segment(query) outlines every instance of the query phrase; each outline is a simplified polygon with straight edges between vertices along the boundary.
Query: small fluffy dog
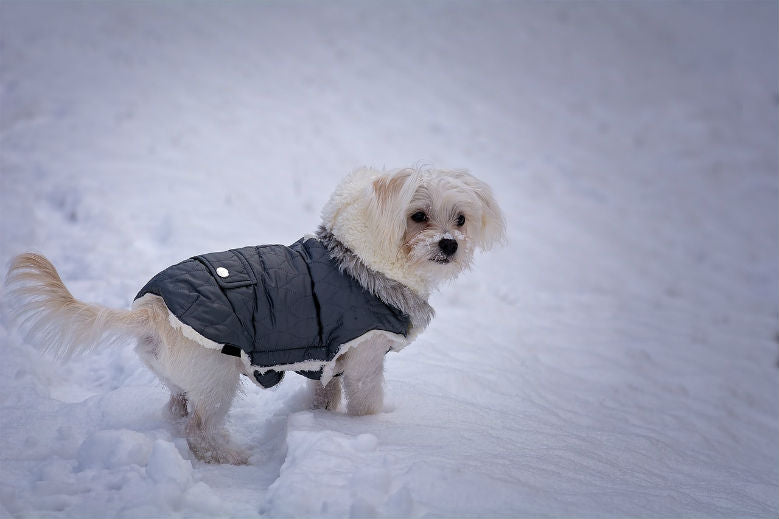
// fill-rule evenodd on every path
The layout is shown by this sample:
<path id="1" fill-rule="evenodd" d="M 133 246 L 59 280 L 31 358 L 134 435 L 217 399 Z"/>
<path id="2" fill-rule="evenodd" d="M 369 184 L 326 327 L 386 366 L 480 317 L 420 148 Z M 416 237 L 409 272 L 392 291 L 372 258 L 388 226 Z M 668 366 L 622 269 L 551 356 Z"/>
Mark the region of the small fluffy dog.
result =
<path id="1" fill-rule="evenodd" d="M 77 301 L 64 285 L 53 265 L 43 256 L 29 253 L 15 257 L 6 278 L 12 302 L 34 341 L 63 358 L 96 347 L 118 337 L 137 337 L 136 352 L 172 393 L 167 408 L 173 419 L 182 420 L 188 443 L 195 456 L 205 462 L 243 464 L 249 460 L 245 453 L 231 444 L 223 424 L 243 375 L 264 388 L 278 383 L 286 371 L 296 371 L 311 379 L 314 408 L 337 409 L 344 391 L 348 415 L 379 413 L 383 404 L 383 358 L 387 352 L 405 347 L 426 327 L 434 313 L 427 300 L 433 288 L 469 266 L 476 248 L 487 249 L 504 238 L 504 218 L 488 186 L 464 171 L 402 169 L 391 171 L 360 169 L 343 179 L 322 212 L 322 223 L 315 236 L 305 237 L 291 246 L 265 245 L 196 256 L 162 271 L 141 290 L 129 311 L 110 309 Z"/>

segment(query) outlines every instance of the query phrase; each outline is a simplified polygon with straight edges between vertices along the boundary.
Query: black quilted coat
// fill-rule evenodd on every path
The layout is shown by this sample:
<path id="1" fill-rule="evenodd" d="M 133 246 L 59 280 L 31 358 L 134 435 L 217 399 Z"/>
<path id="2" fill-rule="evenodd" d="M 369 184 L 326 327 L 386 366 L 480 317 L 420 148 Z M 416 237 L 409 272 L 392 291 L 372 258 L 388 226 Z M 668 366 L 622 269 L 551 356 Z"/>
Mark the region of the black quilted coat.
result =
<path id="1" fill-rule="evenodd" d="M 155 294 L 163 298 L 167 307 L 179 320 L 210 340 L 223 345 L 222 353 L 239 356 L 242 349 L 248 356 L 252 365 L 265 368 L 289 365 L 311 360 L 323 363 L 335 359 L 342 345 L 372 330 L 382 330 L 406 336 L 410 325 L 409 317 L 368 292 L 353 278 L 340 270 L 320 241 L 314 238 L 304 238 L 290 246 L 274 245 L 255 246 L 196 256 L 164 270 L 152 278 L 139 292 L 136 299 L 148 293 Z M 253 373 L 260 384 L 269 387 L 279 382 L 284 374 L 281 370 Z M 297 372 L 318 380 L 323 370 Z"/>

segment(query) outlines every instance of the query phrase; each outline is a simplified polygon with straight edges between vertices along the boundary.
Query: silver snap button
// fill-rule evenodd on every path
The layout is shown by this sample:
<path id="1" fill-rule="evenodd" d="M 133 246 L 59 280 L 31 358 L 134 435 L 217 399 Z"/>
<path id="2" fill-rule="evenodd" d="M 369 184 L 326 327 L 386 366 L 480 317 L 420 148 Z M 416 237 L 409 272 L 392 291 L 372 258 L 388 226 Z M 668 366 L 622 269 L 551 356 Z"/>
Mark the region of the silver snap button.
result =
<path id="1" fill-rule="evenodd" d="M 229 276 L 229 270 L 223 267 L 218 267 L 216 270 L 217 275 L 223 278 L 225 278 Z"/>

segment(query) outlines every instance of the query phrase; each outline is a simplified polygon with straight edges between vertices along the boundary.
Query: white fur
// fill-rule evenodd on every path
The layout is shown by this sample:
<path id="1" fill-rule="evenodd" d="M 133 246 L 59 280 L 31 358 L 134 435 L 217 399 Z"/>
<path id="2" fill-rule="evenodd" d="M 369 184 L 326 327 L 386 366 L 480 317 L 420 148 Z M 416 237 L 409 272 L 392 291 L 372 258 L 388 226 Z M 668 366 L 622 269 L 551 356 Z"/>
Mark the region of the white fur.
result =
<path id="1" fill-rule="evenodd" d="M 470 264 L 474 243 L 486 250 L 503 240 L 505 226 L 502 214 L 488 186 L 463 170 L 438 170 L 402 169 L 383 172 L 362 167 L 344 179 L 323 209 L 322 216 L 323 225 L 358 255 L 368 267 L 404 284 L 426 298 L 442 280 L 453 277 Z M 420 245 L 420 257 L 412 262 L 401 253 L 403 236 L 406 229 L 410 209 L 416 205 L 427 205 L 429 211 L 445 216 L 455 209 L 466 212 L 469 237 L 463 242 L 471 247 L 457 264 L 443 269 L 428 264 L 428 258 L 421 249 L 430 249 L 431 241 Z M 442 225 L 438 232 L 456 230 Z"/>
<path id="2" fill-rule="evenodd" d="M 247 355 L 237 357 L 221 354 L 221 345 L 204 337 L 171 314 L 160 297 L 148 295 L 136 300 L 129 311 L 109 309 L 77 301 L 66 288 L 52 264 L 43 256 L 27 253 L 14 258 L 6 280 L 15 312 L 34 340 L 63 358 L 106 344 L 106 340 L 127 335 L 138 338 L 136 350 L 142 360 L 172 392 L 167 409 L 173 421 L 180 421 L 193 454 L 205 462 L 247 464 L 248 454 L 231 444 L 223 424 L 239 386 L 241 374 L 254 381 L 253 370 L 267 371 L 250 365 Z M 371 270 L 407 287 L 425 300 L 437 284 L 469 267 L 475 248 L 487 249 L 504 238 L 504 220 L 488 186 L 463 171 L 405 169 L 382 172 L 363 168 L 346 177 L 335 191 L 322 212 L 323 227 L 348 248 L 368 267 L 368 276 Z M 337 410 L 344 392 L 347 414 L 360 415 L 381 412 L 383 404 L 383 361 L 388 350 L 400 350 L 424 329 L 416 326 L 408 338 L 375 329 L 342 346 L 338 357 L 330 362 L 308 361 L 273 369 L 294 370 L 323 370 L 322 381 L 311 381 L 313 407 Z M 445 253 L 441 239 L 457 241 L 457 251 Z M 410 216 L 421 210 L 429 217 L 423 224 L 415 223 Z"/>

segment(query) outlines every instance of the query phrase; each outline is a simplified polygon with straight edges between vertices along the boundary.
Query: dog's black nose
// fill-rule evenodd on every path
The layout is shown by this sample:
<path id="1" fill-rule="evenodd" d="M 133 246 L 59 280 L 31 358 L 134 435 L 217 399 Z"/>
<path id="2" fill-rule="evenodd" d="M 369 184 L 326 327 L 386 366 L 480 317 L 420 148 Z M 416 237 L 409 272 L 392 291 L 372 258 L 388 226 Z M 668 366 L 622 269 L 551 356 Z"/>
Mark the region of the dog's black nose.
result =
<path id="1" fill-rule="evenodd" d="M 438 242 L 439 247 L 445 255 L 450 256 L 454 254 L 458 248 L 458 244 L 456 240 L 452 239 L 443 239 Z"/>

